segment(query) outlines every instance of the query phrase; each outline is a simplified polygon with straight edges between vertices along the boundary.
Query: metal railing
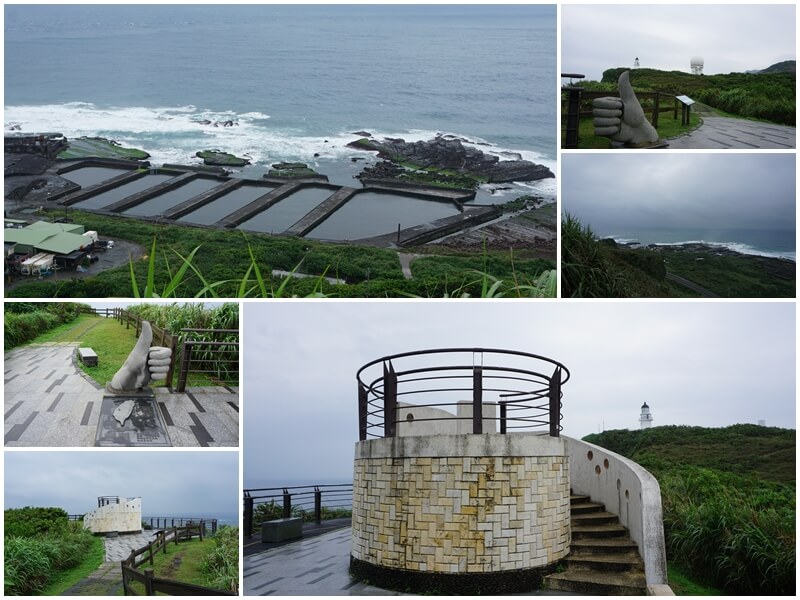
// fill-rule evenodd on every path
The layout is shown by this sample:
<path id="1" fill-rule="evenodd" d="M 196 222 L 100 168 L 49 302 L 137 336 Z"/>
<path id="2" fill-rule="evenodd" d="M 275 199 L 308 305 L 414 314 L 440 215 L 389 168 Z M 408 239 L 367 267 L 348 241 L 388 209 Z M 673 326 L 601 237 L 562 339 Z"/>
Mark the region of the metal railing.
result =
<path id="1" fill-rule="evenodd" d="M 395 437 L 399 426 L 422 421 L 472 421 L 471 433 L 481 434 L 487 421 L 499 421 L 496 431 L 525 430 L 548 427 L 549 436 L 558 437 L 561 429 L 561 386 L 568 381 L 570 374 L 563 364 L 543 356 L 511 350 L 479 348 L 447 348 L 415 351 L 382 357 L 364 365 L 357 373 L 359 420 L 359 439 Z M 458 416 L 448 411 L 469 404 L 468 416 Z M 436 409 L 418 412 L 419 417 L 412 415 L 410 408 Z M 467 363 L 465 357 L 470 355 L 473 361 Z M 399 405 L 400 398 L 410 402 Z"/>
<path id="2" fill-rule="evenodd" d="M 214 518 L 184 517 L 167 517 L 145 516 L 141 518 L 143 525 L 148 525 L 150 529 L 164 529 L 176 527 L 186 527 L 190 526 L 195 527 L 200 526 L 203 530 L 203 534 L 212 535 L 216 534 L 218 527 L 218 519 Z"/>
<path id="3" fill-rule="evenodd" d="M 238 382 L 239 364 L 239 353 L 238 330 L 186 329 L 182 329 L 181 333 L 185 336 L 181 348 L 181 357 L 178 380 L 176 391 L 181 393 L 185 391 L 190 374 L 202 374 L 220 381 Z M 219 341 L 211 340 L 187 339 L 193 333 L 209 333 L 213 335 L 236 336 L 237 340 L 223 340 Z"/>
<path id="4" fill-rule="evenodd" d="M 244 535 L 252 535 L 255 529 L 263 521 L 258 518 L 258 506 L 263 505 L 268 506 L 270 512 L 275 514 L 271 518 L 289 518 L 293 516 L 301 516 L 320 524 L 325 514 L 325 509 L 348 509 L 352 508 L 353 488 L 352 483 L 340 484 L 314 485 L 248 489 L 243 490 L 243 517 Z"/>

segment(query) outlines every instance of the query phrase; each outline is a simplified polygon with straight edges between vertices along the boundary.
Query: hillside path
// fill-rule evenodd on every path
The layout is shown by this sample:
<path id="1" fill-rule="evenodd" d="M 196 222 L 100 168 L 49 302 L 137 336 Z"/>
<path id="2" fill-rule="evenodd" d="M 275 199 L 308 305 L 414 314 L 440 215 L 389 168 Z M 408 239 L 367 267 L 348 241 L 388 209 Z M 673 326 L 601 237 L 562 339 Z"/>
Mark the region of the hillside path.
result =
<path id="1" fill-rule="evenodd" d="M 130 555 L 131 550 L 140 548 L 150 542 L 154 537 L 154 532 L 143 532 L 139 534 L 124 535 L 113 538 L 104 538 L 105 554 L 105 559 L 102 565 L 83 580 L 74 585 L 61 594 L 67 596 L 115 596 L 121 589 L 122 583 L 120 562 Z"/>
<path id="2" fill-rule="evenodd" d="M 713 292 L 687 279 L 671 273 L 666 273 L 666 277 L 667 279 L 694 291 L 705 297 L 713 297 L 718 298 L 719 296 Z"/>
<path id="3" fill-rule="evenodd" d="M 794 149 L 796 145 L 796 128 L 788 126 L 742 119 L 704 115 L 702 126 L 689 133 L 669 140 L 669 149 L 716 149 L 720 148 L 757 149 L 765 148 L 776 149 Z"/>

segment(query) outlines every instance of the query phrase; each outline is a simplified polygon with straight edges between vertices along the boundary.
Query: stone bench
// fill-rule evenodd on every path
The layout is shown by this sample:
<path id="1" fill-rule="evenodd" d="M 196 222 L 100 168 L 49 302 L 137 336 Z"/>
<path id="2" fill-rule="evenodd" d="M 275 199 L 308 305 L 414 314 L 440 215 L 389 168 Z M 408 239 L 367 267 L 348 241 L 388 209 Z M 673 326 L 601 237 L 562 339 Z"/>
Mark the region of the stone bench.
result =
<path id="1" fill-rule="evenodd" d="M 262 542 L 280 542 L 291 539 L 302 537 L 303 520 L 299 517 L 288 518 L 273 520 L 262 523 Z"/>
<path id="2" fill-rule="evenodd" d="M 82 363 L 88 366 L 98 366 L 98 357 L 94 350 L 90 348 L 78 348 L 78 356 Z"/>

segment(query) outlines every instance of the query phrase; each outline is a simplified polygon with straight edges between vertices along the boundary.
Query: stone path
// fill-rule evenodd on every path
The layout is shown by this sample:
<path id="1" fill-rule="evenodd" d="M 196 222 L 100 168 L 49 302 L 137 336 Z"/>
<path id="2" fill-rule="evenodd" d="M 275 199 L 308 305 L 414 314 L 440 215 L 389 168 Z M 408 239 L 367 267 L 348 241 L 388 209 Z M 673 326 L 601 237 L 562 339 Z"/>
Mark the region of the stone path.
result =
<path id="1" fill-rule="evenodd" d="M 4 446 L 77 447 L 94 446 L 103 392 L 76 367 L 73 360 L 77 343 L 51 343 L 20 347 L 5 353 L 4 368 Z M 171 393 L 167 388 L 155 388 L 157 402 L 164 417 L 172 446 L 239 446 L 238 388 L 224 386 L 210 387 L 188 388 L 183 394 Z"/>
<path id="2" fill-rule="evenodd" d="M 139 534 L 124 535 L 113 538 L 104 538 L 105 552 L 105 560 L 103 564 L 86 578 L 65 591 L 62 595 L 73 596 L 114 596 L 121 590 L 122 586 L 120 562 L 130 555 L 131 550 L 140 548 L 150 542 L 155 536 L 155 532 L 143 532 Z"/>
<path id="3" fill-rule="evenodd" d="M 756 149 L 768 148 L 773 149 L 794 149 L 796 145 L 796 128 L 775 124 L 733 118 L 712 116 L 703 116 L 703 124 L 697 129 L 685 135 L 669 140 L 669 149 L 712 149 L 723 148 Z"/>

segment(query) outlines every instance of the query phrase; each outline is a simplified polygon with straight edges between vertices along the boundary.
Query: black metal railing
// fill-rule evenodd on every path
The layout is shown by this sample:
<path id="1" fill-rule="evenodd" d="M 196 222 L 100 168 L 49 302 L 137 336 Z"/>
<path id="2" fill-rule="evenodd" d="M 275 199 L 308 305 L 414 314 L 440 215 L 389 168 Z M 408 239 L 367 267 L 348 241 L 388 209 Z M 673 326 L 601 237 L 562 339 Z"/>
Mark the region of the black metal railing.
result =
<path id="1" fill-rule="evenodd" d="M 186 517 L 169 517 L 143 516 L 142 523 L 148 528 L 157 530 L 178 527 L 200 527 L 205 535 L 215 535 L 218 528 L 218 519 L 214 518 Z"/>
<path id="2" fill-rule="evenodd" d="M 352 508 L 353 488 L 352 483 L 334 484 L 247 489 L 243 490 L 243 519 L 244 535 L 251 535 L 262 522 L 271 518 L 288 518 L 301 515 L 305 520 L 320 523 L 327 516 L 333 514 L 336 509 L 347 510 Z"/>
<path id="3" fill-rule="evenodd" d="M 479 348 L 448 348 L 415 351 L 382 357 L 364 365 L 357 373 L 359 420 L 359 440 L 397 436 L 398 426 L 408 426 L 412 423 L 443 421 L 472 421 L 471 434 L 484 433 L 484 423 L 496 421 L 494 430 L 504 433 L 514 430 L 529 430 L 546 427 L 550 436 L 558 437 L 561 429 L 561 386 L 568 381 L 570 374 L 563 364 L 543 356 L 511 350 Z M 464 417 L 449 411 L 465 404 L 471 405 Z M 439 409 L 412 413 L 411 408 Z M 464 359 L 469 354 L 472 358 L 471 364 Z M 401 398 L 410 402 L 400 404 Z"/>
<path id="4" fill-rule="evenodd" d="M 238 386 L 239 372 L 239 353 L 238 330 L 185 329 L 180 332 L 185 336 L 182 344 L 177 386 L 176 391 L 184 392 L 191 375 L 203 375 L 218 381 L 232 383 Z M 218 340 L 188 339 L 194 334 L 201 335 L 211 335 L 222 336 L 229 339 Z"/>

